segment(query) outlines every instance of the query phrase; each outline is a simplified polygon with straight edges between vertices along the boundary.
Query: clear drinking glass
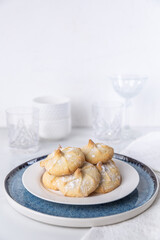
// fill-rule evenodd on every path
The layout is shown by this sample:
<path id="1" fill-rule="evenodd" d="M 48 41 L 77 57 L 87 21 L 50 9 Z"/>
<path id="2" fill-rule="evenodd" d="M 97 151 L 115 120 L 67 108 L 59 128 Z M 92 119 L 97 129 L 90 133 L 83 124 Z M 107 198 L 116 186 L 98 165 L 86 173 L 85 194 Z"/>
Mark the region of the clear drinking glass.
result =
<path id="1" fill-rule="evenodd" d="M 6 110 L 6 116 L 8 131 L 9 142 L 9 146 L 14 149 L 30 151 L 34 151 L 38 150 L 39 138 L 39 110 L 35 108 L 21 107 L 14 107 L 16 108 L 11 108 Z"/>
<path id="2" fill-rule="evenodd" d="M 125 114 L 124 133 L 125 137 L 133 137 L 130 135 L 132 135 L 130 126 L 129 121 L 129 107 L 131 104 L 131 98 L 132 98 L 139 94 L 139 93 L 142 89 L 144 85 L 144 84 L 148 78 L 146 75 L 127 74 L 125 75 L 119 75 L 111 76 L 110 78 L 115 91 L 126 100 L 125 101 L 124 105 L 125 107 Z"/>
<path id="3" fill-rule="evenodd" d="M 94 132 L 95 137 L 102 140 L 116 140 L 120 139 L 121 135 L 122 119 L 123 106 L 121 103 L 117 102 L 96 102 L 98 103 L 94 103 L 92 107 L 92 120 L 93 120 L 92 124 Z"/>

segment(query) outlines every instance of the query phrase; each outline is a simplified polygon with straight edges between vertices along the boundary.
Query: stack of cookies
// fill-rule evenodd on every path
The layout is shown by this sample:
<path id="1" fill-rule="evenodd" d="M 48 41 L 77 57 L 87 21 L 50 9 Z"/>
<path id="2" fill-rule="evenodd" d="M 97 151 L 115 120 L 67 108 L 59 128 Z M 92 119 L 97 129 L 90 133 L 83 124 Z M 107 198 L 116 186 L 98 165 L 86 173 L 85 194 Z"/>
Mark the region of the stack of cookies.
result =
<path id="1" fill-rule="evenodd" d="M 106 193 L 111 191 L 120 185 L 121 181 L 121 177 L 119 171 L 117 167 L 112 159 L 114 152 L 113 148 L 103 144 L 98 143 L 96 144 L 91 140 L 89 140 L 88 144 L 82 148 L 70 147 L 62 148 L 61 146 L 56 150 L 52 154 L 48 155 L 46 159 L 40 162 L 40 166 L 45 168 L 45 171 L 42 177 L 42 182 L 45 188 L 50 189 L 56 190 L 60 190 L 65 196 L 74 197 L 85 197 L 89 196 L 92 192 L 101 193 Z"/>

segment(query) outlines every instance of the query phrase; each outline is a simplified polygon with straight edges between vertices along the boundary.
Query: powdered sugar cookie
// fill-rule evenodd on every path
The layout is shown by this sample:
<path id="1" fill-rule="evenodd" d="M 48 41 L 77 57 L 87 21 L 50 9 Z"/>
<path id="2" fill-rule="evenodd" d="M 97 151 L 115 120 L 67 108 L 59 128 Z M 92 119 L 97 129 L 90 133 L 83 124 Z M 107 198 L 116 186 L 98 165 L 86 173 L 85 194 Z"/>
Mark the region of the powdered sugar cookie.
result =
<path id="1" fill-rule="evenodd" d="M 67 147 L 65 148 L 59 148 L 51 154 L 43 161 L 39 164 L 43 167 L 45 167 L 46 171 L 50 174 L 57 176 L 61 176 L 71 174 L 78 168 L 82 166 L 85 160 L 85 157 L 83 153 L 80 148 L 72 147 Z"/>
<path id="2" fill-rule="evenodd" d="M 104 144 L 100 143 L 95 143 L 90 139 L 87 145 L 81 148 L 83 153 L 85 154 L 86 160 L 87 161 L 93 164 L 97 164 L 99 162 L 105 163 L 109 160 L 112 159 L 114 152 L 113 148 L 110 147 Z"/>
<path id="3" fill-rule="evenodd" d="M 96 190 L 95 189 L 98 187 L 101 177 L 99 172 L 95 166 L 89 163 L 85 162 L 82 168 L 78 168 L 75 172 L 74 174 L 68 176 L 60 177 L 57 178 L 57 185 L 59 189 L 65 196 L 74 197 L 86 197 Z"/>
<path id="4" fill-rule="evenodd" d="M 101 175 L 101 180 L 99 185 L 95 192 L 98 193 L 105 193 L 109 192 L 113 190 L 119 186 L 121 182 L 121 176 L 119 170 L 113 160 L 109 160 L 106 164 L 99 163 L 97 164 L 97 168 L 99 171 Z"/>
<path id="5" fill-rule="evenodd" d="M 56 176 L 52 175 L 50 175 L 46 170 L 42 176 L 42 182 L 45 188 L 54 190 L 58 190 L 56 182 Z"/>

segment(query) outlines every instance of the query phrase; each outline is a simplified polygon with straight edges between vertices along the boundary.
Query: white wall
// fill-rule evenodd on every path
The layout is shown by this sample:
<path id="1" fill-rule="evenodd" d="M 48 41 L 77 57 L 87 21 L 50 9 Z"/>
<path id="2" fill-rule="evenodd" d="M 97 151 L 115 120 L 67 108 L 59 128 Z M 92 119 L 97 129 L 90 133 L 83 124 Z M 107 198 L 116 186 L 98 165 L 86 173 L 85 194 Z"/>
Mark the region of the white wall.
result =
<path id="1" fill-rule="evenodd" d="M 0 0 L 0 126 L 5 125 L 5 117 L 4 110 L 9 106 L 30 104 L 33 97 L 41 95 L 50 95 L 54 94 L 67 95 L 72 99 L 72 112 L 74 125 L 90 125 L 91 121 L 90 109 L 92 102 L 100 98 L 122 100 L 113 90 L 107 75 L 118 73 L 143 73 L 148 74 L 150 78 L 140 95 L 135 98 L 131 110 L 131 121 L 132 125 L 160 125 L 160 24 L 160 1 L 156 0 Z"/>

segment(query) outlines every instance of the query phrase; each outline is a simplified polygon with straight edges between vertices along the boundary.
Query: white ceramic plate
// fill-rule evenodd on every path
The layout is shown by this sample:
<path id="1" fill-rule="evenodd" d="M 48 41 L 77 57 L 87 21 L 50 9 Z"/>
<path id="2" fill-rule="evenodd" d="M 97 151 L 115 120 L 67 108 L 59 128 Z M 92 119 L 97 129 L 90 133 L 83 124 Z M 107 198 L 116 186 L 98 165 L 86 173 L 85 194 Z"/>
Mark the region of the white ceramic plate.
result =
<path id="1" fill-rule="evenodd" d="M 44 172 L 44 169 L 40 167 L 40 162 L 38 162 L 34 164 L 27 168 L 22 177 L 22 181 L 25 188 L 31 193 L 39 198 L 53 202 L 65 204 L 78 205 L 86 205 L 99 204 L 106 203 L 118 200 L 126 196 L 132 192 L 137 186 L 139 182 L 139 175 L 136 170 L 132 166 L 125 162 L 114 159 L 115 162 L 120 171 L 122 178 L 122 182 L 120 186 L 111 192 L 104 194 L 94 194 L 90 196 L 83 198 L 65 197 L 61 192 L 47 189 L 44 188 L 42 183 L 41 181 L 41 177 Z"/>

